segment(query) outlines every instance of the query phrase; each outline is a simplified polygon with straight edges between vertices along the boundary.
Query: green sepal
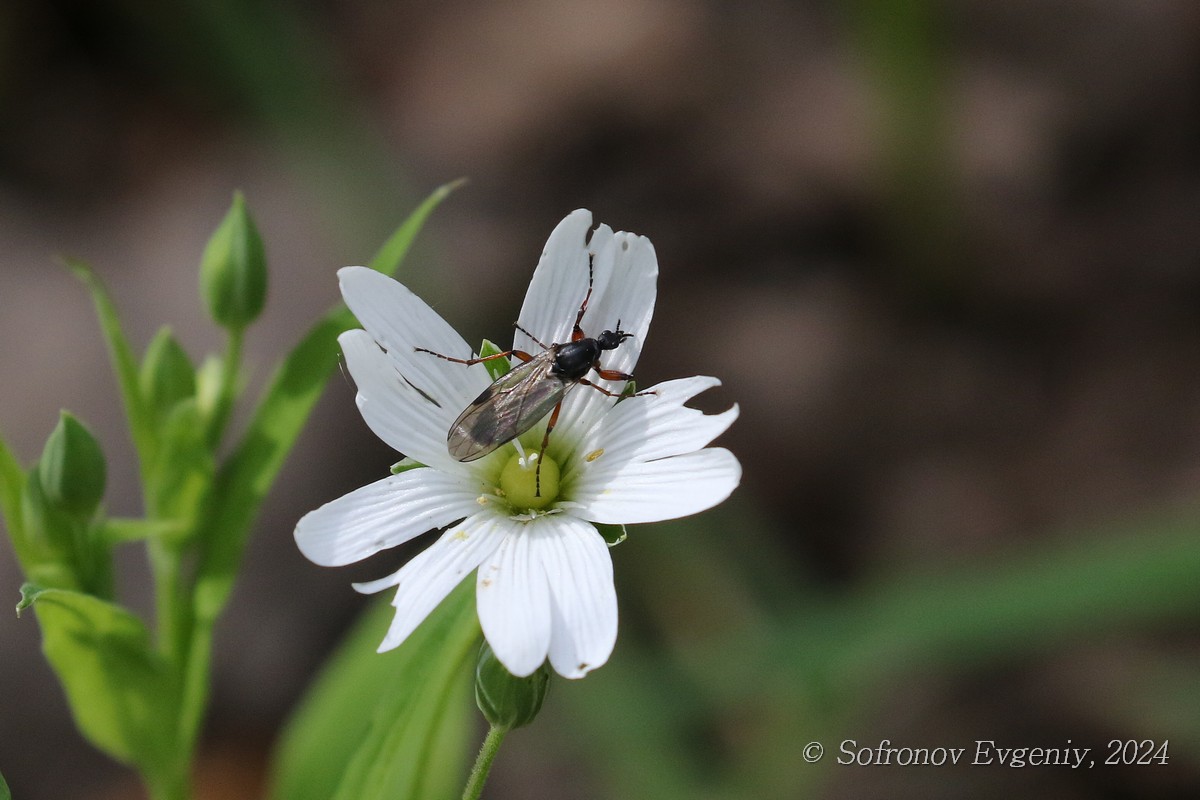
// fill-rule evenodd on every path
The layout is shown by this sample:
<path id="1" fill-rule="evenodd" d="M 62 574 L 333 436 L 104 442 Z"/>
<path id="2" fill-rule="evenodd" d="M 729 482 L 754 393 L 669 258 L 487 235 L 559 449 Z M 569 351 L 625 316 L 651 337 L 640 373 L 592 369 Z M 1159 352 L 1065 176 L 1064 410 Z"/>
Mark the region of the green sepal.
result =
<path id="1" fill-rule="evenodd" d="M 46 441 L 38 466 L 38 472 L 45 499 L 54 507 L 81 519 L 90 518 L 96 510 L 104 494 L 106 482 L 106 462 L 99 443 L 86 427 L 69 412 L 62 411 L 58 423 Z"/>
<path id="2" fill-rule="evenodd" d="M 477 705 L 490 725 L 508 730 L 528 725 L 535 719 L 541 708 L 550 685 L 550 675 L 545 663 L 527 677 L 513 676 L 495 656 L 486 640 L 480 647 L 475 674 L 475 696 Z"/>
<path id="3" fill-rule="evenodd" d="M 197 385 L 195 369 L 186 352 L 175 338 L 169 327 L 163 326 L 156 334 L 147 348 L 141 367 L 139 378 L 140 389 L 147 407 L 153 410 L 160 420 L 166 417 L 177 404 L 196 395 Z"/>
<path id="4" fill-rule="evenodd" d="M 405 457 L 401 461 L 397 462 L 390 467 L 391 474 L 396 475 L 414 469 L 426 467 L 427 466 L 409 457 Z"/>
<path id="5" fill-rule="evenodd" d="M 495 358 L 491 360 L 483 362 L 493 381 L 497 380 L 511 370 L 511 364 L 508 358 Z M 488 339 L 484 339 L 481 344 L 479 352 L 479 358 L 485 358 L 504 352 L 504 349 L 499 347 Z"/>
<path id="6" fill-rule="evenodd" d="M 75 554 L 81 523 L 77 518 L 49 501 L 45 496 L 38 468 L 28 471 L 22 490 L 21 503 L 24 552 L 22 565 L 27 577 L 42 585 L 61 588 L 82 589 L 82 582 L 77 567 Z"/>
<path id="7" fill-rule="evenodd" d="M 78 728 L 92 744 L 122 763 L 134 765 L 148 775 L 164 775 L 173 758 L 175 709 L 177 693 L 175 672 L 151 647 L 149 635 L 141 620 L 116 605 L 82 593 L 27 584 L 22 587 L 18 611 L 33 607 L 42 632 L 42 650 L 61 682 Z"/>
<path id="8" fill-rule="evenodd" d="M 243 329 L 257 319 L 265 304 L 267 288 L 267 271 L 264 245 L 241 192 L 235 192 L 231 207 L 208 241 L 201 260 L 200 273 L 200 289 L 209 314 L 216 323 L 227 329 Z"/>
<path id="9" fill-rule="evenodd" d="M 276 758 L 270 797 L 274 800 L 392 800 L 457 797 L 461 791 L 472 728 L 469 701 L 469 668 L 479 637 L 472 579 L 462 582 L 397 649 L 380 654 L 375 651 L 396 612 L 387 602 L 376 603 L 362 618 L 329 661 L 284 731 Z"/>
<path id="10" fill-rule="evenodd" d="M 628 536 L 626 526 L 621 524 L 593 523 L 610 548 L 618 545 L 624 542 Z"/>

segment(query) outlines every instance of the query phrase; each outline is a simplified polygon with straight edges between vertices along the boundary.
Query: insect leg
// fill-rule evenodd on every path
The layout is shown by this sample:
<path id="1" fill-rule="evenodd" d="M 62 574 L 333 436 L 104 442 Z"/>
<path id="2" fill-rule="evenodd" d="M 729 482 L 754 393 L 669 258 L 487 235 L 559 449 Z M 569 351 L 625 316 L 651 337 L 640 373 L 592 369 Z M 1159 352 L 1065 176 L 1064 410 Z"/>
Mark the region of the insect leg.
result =
<path id="1" fill-rule="evenodd" d="M 562 405 L 561 398 L 554 408 L 547 423 L 547 427 L 540 447 L 538 459 L 535 471 L 535 497 L 540 497 L 540 470 L 545 451 L 547 447 L 551 431 L 556 426 Z"/>
<path id="2" fill-rule="evenodd" d="M 518 350 L 513 350 L 505 351 L 484 357 L 478 357 L 470 359 L 461 359 L 444 355 L 428 349 L 415 346 L 414 351 L 427 353 L 448 361 L 468 365 L 473 365 L 491 361 L 496 359 L 514 356 L 524 362 L 527 362 L 533 359 L 532 355 L 524 351 Z"/>
<path id="3" fill-rule="evenodd" d="M 621 373 L 613 370 L 596 370 L 605 380 L 632 380 L 633 376 L 625 373 Z M 621 397 L 624 392 L 613 392 L 582 377 L 578 382 L 582 384 L 590 387 L 610 397 Z M 657 394 L 657 392 L 650 390 L 645 390 L 629 395 L 634 397 Z"/>

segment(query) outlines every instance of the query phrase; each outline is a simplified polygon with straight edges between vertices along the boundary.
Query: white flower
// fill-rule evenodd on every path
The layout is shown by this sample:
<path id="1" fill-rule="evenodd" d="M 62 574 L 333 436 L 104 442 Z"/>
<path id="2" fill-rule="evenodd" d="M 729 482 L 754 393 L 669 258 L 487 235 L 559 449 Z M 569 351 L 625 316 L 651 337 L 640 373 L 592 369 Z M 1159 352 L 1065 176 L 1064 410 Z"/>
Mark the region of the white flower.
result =
<path id="1" fill-rule="evenodd" d="M 370 429 L 399 452 L 425 466 L 391 475 L 310 512 L 298 522 L 294 537 L 305 556 L 323 566 L 353 563 L 433 529 L 449 526 L 436 541 L 391 576 L 355 587 L 365 593 L 396 587 L 394 619 L 379 651 L 395 648 L 470 573 L 477 570 L 475 601 L 482 629 L 497 658 L 517 677 L 532 674 L 548 657 L 556 672 L 574 679 L 607 662 L 616 640 L 618 611 L 608 544 L 592 523 L 644 523 L 690 515 L 720 504 L 740 482 L 741 467 L 729 450 L 705 447 L 736 419 L 737 406 L 714 416 L 683 406 L 688 399 L 720 382 L 707 376 L 668 381 L 620 402 L 582 384 L 569 390 L 547 448 L 542 475 L 544 508 L 517 506 L 500 473 L 521 454 L 537 454 L 545 429 L 545 419 L 515 442 L 471 463 L 458 462 L 447 451 L 447 432 L 458 415 L 492 382 L 484 365 L 465 366 L 414 350 L 420 347 L 463 360 L 474 357 L 473 349 L 434 311 L 399 282 L 361 266 L 339 270 L 342 296 L 366 330 L 347 330 L 339 339 L 358 391 L 357 404 Z M 619 326 L 634 336 L 601 357 L 602 367 L 632 374 L 647 332 L 656 296 L 657 260 L 649 239 L 599 225 L 589 238 L 591 213 L 578 209 L 561 222 L 551 234 L 529 288 L 518 320 L 521 327 L 546 344 L 570 341 L 573 323 L 587 290 L 589 256 L 593 262 L 593 293 L 581 326 L 589 337 Z M 536 355 L 542 348 L 518 330 L 514 347 Z M 591 380 L 615 392 L 624 388 L 592 374 Z M 560 467 L 558 486 L 547 477 L 551 460 Z"/>

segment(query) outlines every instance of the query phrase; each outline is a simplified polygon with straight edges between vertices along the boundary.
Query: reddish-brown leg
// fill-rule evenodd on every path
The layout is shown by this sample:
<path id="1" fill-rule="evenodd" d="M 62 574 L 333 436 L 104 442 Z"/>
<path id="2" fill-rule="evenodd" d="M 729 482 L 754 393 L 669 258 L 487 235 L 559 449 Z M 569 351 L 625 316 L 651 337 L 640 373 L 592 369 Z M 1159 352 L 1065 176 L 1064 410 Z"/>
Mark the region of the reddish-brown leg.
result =
<path id="1" fill-rule="evenodd" d="M 540 497 L 540 470 L 551 432 L 557 424 L 562 405 L 562 399 L 555 406 L 547 423 L 547 427 L 540 447 L 538 459 L 535 471 L 535 497 Z"/>
<path id="2" fill-rule="evenodd" d="M 427 353 L 451 362 L 467 365 L 473 365 L 491 361 L 496 359 L 514 356 L 524 362 L 527 362 L 533 359 L 532 355 L 524 351 L 518 350 L 513 350 L 505 351 L 484 357 L 478 357 L 470 359 L 461 359 L 444 355 L 425 348 L 417 347 L 413 351 Z"/>
<path id="3" fill-rule="evenodd" d="M 621 397 L 624 392 L 613 392 L 586 379 L 580 379 L 579 383 L 590 387 L 610 397 Z M 616 373 L 616 377 L 602 376 L 607 380 L 631 380 L 632 376 L 626 375 L 622 373 Z M 644 390 L 628 396 L 635 397 L 657 394 L 654 390 Z M 605 372 L 612 372 L 606 370 Z"/>

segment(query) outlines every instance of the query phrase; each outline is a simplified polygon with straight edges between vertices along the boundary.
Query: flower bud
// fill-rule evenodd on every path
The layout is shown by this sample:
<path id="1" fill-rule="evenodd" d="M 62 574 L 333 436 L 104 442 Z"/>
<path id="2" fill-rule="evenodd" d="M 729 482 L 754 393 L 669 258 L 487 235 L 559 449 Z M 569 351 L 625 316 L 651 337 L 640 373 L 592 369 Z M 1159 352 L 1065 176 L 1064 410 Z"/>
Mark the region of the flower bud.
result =
<path id="1" fill-rule="evenodd" d="M 528 677 L 521 678 L 512 675 L 496 658 L 486 640 L 481 647 L 476 670 L 475 692 L 477 705 L 492 726 L 509 729 L 527 725 L 535 719 L 541 707 L 549 687 L 549 674 L 544 664 Z"/>
<path id="2" fill-rule="evenodd" d="M 236 192 L 229 211 L 208 242 L 201 263 L 200 279 L 201 291 L 211 316 L 220 326 L 238 330 L 243 329 L 257 318 L 264 306 L 267 284 L 266 261 L 262 240 L 248 211 L 242 193 Z"/>
<path id="3" fill-rule="evenodd" d="M 96 509 L 104 493 L 106 481 L 106 464 L 100 445 L 84 425 L 68 412 L 63 411 L 58 424 L 47 440 L 37 468 L 42 492 L 50 505 L 80 518 L 90 517 Z"/>
<path id="4" fill-rule="evenodd" d="M 167 327 L 162 327 L 148 346 L 139 377 L 141 393 L 150 407 L 165 415 L 180 402 L 196 395 L 196 380 L 194 367 L 186 353 Z"/>

